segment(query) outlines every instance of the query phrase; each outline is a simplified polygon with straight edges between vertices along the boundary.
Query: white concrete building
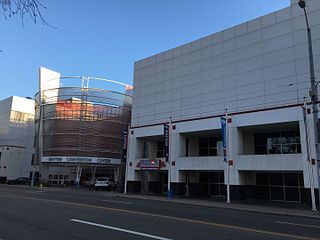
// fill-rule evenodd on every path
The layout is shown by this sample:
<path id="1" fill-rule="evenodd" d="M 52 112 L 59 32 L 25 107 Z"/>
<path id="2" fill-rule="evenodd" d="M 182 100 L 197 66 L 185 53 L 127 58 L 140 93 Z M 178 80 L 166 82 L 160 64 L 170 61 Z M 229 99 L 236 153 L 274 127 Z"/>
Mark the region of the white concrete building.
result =
<path id="1" fill-rule="evenodd" d="M 34 159 L 34 100 L 15 96 L 0 101 L 0 178 L 2 182 L 8 179 L 14 179 L 20 177 L 30 177 L 33 170 L 32 162 Z"/>
<path id="2" fill-rule="evenodd" d="M 310 187 L 318 187 L 312 114 L 308 114 L 305 122 L 302 108 L 305 97 L 310 104 L 309 91 L 310 83 L 306 26 L 303 12 L 293 0 L 289 7 L 161 53 L 136 62 L 134 69 L 134 87 L 132 113 L 132 123 L 130 132 L 127 168 L 127 192 L 166 192 L 168 183 L 168 169 L 170 169 L 171 188 L 175 194 L 192 195 L 225 195 L 228 177 L 221 147 L 221 129 L 220 118 L 227 112 L 229 116 L 228 125 L 229 130 L 228 155 L 233 164 L 230 168 L 231 199 L 242 199 L 255 198 L 269 200 L 310 203 Z M 316 76 L 320 76 L 320 0 L 307 0 L 308 14 L 312 30 Z M 164 160 L 163 125 L 171 120 L 172 124 L 170 143 L 170 164 Z M 310 166 L 307 156 L 306 136 L 310 143 L 310 157 L 315 164 Z"/>

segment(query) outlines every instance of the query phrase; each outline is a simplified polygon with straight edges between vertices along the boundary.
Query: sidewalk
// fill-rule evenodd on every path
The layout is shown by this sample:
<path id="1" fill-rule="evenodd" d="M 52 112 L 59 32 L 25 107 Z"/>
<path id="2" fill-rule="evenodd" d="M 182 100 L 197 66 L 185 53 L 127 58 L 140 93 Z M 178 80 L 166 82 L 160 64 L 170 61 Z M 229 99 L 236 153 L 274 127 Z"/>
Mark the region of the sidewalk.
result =
<path id="1" fill-rule="evenodd" d="M 240 201 L 234 203 L 228 204 L 224 202 L 206 199 L 191 199 L 175 197 L 171 199 L 167 199 L 167 197 L 163 196 L 146 195 L 134 194 L 127 194 L 115 193 L 115 196 L 129 198 L 151 200 L 156 201 L 169 202 L 181 204 L 210 207 L 228 209 L 244 211 L 251 212 L 255 212 L 267 214 L 274 214 L 279 215 L 292 216 L 312 218 L 320 219 L 320 211 L 312 211 L 311 209 L 300 207 L 295 207 L 291 208 L 280 206 L 268 206 L 256 204 L 244 203 L 238 202 Z"/>

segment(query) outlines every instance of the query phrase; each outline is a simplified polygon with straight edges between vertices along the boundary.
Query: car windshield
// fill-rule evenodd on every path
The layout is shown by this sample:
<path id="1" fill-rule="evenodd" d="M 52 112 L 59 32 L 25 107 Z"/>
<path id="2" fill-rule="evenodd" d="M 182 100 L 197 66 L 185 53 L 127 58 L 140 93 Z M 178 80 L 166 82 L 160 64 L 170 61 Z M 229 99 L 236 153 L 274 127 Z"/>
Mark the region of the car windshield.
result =
<path id="1" fill-rule="evenodd" d="M 98 178 L 95 180 L 100 181 L 107 181 L 109 179 L 105 178 Z"/>

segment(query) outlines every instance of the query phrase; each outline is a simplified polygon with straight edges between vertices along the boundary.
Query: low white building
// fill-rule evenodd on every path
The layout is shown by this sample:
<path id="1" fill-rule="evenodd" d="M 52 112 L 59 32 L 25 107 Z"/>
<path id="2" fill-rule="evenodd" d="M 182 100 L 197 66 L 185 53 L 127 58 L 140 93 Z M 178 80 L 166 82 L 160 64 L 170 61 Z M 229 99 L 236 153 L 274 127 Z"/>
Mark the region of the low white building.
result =
<path id="1" fill-rule="evenodd" d="M 311 203 L 310 190 L 313 186 L 318 194 L 317 164 L 315 155 L 314 128 L 311 113 L 308 109 L 305 121 L 302 107 L 305 99 L 310 103 L 309 93 L 310 83 L 306 26 L 303 11 L 297 5 L 293 0 L 291 6 L 267 15 L 158 54 L 136 62 L 134 69 L 134 86 L 132 112 L 132 124 L 129 133 L 127 172 L 127 192 L 148 192 L 165 193 L 168 188 L 168 170 L 171 188 L 175 194 L 187 195 L 226 196 L 226 182 L 230 180 L 231 199 L 247 199 L 251 198 L 268 200 Z M 316 76 L 320 76 L 320 0 L 307 0 L 308 13 L 312 31 Z M 222 133 L 220 119 L 228 111 L 228 158 L 231 164 L 229 178 L 221 146 Z M 169 162 L 164 159 L 164 124 L 171 122 L 170 153 Z M 306 139 L 310 142 L 308 152 Z"/>
<path id="2" fill-rule="evenodd" d="M 0 178 L 3 183 L 7 179 L 14 179 L 20 177 L 31 177 L 33 169 L 32 162 L 34 159 L 34 100 L 15 96 L 0 101 Z"/>

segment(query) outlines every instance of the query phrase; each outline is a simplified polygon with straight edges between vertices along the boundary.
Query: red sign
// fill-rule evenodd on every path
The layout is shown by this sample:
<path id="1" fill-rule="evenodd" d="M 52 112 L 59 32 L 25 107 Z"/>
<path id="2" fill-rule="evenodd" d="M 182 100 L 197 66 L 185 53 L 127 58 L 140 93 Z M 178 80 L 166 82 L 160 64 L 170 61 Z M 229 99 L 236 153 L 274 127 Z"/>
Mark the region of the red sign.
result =
<path id="1" fill-rule="evenodd" d="M 161 160 L 157 159 L 148 159 L 146 160 L 140 160 L 140 168 L 146 170 L 156 170 L 160 169 L 161 165 Z"/>

